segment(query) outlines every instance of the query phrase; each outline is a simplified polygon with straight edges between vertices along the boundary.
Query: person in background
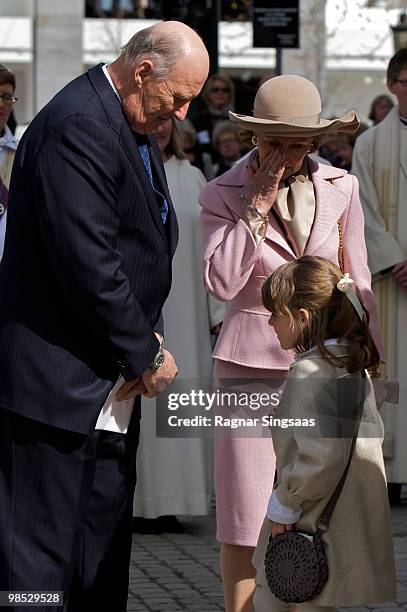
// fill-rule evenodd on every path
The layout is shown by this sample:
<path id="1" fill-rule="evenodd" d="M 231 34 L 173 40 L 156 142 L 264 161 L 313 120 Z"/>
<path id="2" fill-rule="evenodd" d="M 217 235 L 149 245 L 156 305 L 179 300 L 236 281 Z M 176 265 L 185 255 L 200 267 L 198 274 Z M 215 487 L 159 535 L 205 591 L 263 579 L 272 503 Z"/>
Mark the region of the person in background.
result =
<path id="1" fill-rule="evenodd" d="M 336 166 L 350 172 L 352 165 L 353 151 L 356 140 L 360 134 L 370 127 L 364 123 L 360 123 L 358 130 L 354 134 L 342 133 L 338 134 L 335 145 L 336 149 L 335 154 Z"/>
<path id="2" fill-rule="evenodd" d="M 17 99 L 14 94 L 16 86 L 15 75 L 5 66 L 0 64 L 0 261 L 3 253 L 6 227 L 8 192 L 14 158 L 18 144 L 18 140 L 13 134 L 7 124 L 10 119 L 13 107 Z"/>
<path id="3" fill-rule="evenodd" d="M 339 153 L 339 149 L 341 145 L 342 141 L 342 134 L 334 132 L 326 134 L 321 140 L 318 150 L 318 154 L 323 158 L 329 161 L 333 166 L 340 167 L 341 159 Z"/>
<path id="4" fill-rule="evenodd" d="M 213 162 L 217 161 L 217 156 L 211 145 L 212 132 L 216 124 L 229 118 L 229 111 L 233 110 L 235 98 L 235 87 L 230 77 L 225 74 L 218 73 L 210 77 L 206 83 L 201 96 L 207 107 L 200 111 L 193 117 L 192 122 L 196 130 L 198 143 L 202 150 L 211 154 Z"/>
<path id="5" fill-rule="evenodd" d="M 353 135 L 347 134 L 343 134 L 340 139 L 338 149 L 337 151 L 338 155 L 337 167 L 343 168 L 349 172 L 351 168 L 352 164 L 353 148 L 355 140 Z"/>
<path id="6" fill-rule="evenodd" d="M 233 168 L 204 187 L 201 195 L 203 238 L 203 272 L 205 288 L 216 297 L 231 302 L 215 348 L 214 381 L 234 379 L 255 381 L 260 378 L 278 386 L 292 361 L 292 354 L 280 348 L 275 335 L 267 324 L 268 314 L 261 302 L 261 287 L 266 277 L 280 265 L 306 254 L 324 256 L 337 265 L 341 262 L 359 284 L 371 317 L 371 329 L 378 347 L 380 340 L 375 302 L 372 294 L 363 233 L 364 227 L 356 180 L 341 169 L 316 163 L 307 156 L 314 151 L 320 135 L 338 131 L 355 131 L 360 123 L 353 111 L 336 120 L 321 119 L 321 102 L 318 90 L 308 79 L 294 75 L 283 75 L 267 80 L 258 90 L 254 105 L 254 116 L 231 113 L 231 119 L 253 133 L 254 150 Z M 214 436 L 214 467 L 217 515 L 217 538 L 221 543 L 221 571 L 227 612 L 248 612 L 252 610 L 252 596 L 255 585 L 251 560 L 266 510 L 268 498 L 273 486 L 275 468 L 272 441 L 267 438 Z"/>
<path id="7" fill-rule="evenodd" d="M 208 182 L 215 177 L 211 155 L 202 151 L 201 147 L 197 144 L 197 136 L 196 131 L 192 123 L 188 118 L 178 123 L 178 129 L 180 137 L 180 147 L 186 158 L 192 165 L 200 169 Z"/>
<path id="8" fill-rule="evenodd" d="M 361 201 L 364 209 L 366 242 L 368 253 L 368 260 L 379 310 L 381 326 L 385 344 L 385 375 L 399 380 L 399 405 L 390 407 L 385 403 L 382 410 L 385 427 L 384 452 L 390 502 L 394 504 L 400 501 L 401 485 L 407 482 L 407 317 L 407 95 L 407 47 L 397 52 L 390 60 L 387 71 L 387 85 L 390 92 L 396 96 L 398 102 L 381 122 L 369 129 L 358 138 L 354 150 L 352 172 L 359 180 Z"/>
<path id="9" fill-rule="evenodd" d="M 392 99 L 387 94 L 383 94 L 374 98 L 371 104 L 368 119 L 372 121 L 373 125 L 376 125 L 382 121 L 388 114 L 394 106 Z"/>
<path id="10" fill-rule="evenodd" d="M 199 195 L 206 181 L 200 170 L 192 166 L 183 153 L 180 145 L 179 122 L 171 119 L 157 128 L 154 134 L 160 149 L 170 193 L 177 215 L 179 227 L 179 242 L 173 265 L 172 288 L 163 310 L 163 314 L 166 326 L 165 341 L 171 348 L 178 365 L 180 374 L 188 385 L 210 383 L 212 376 L 212 360 L 211 329 L 220 325 L 224 318 L 226 305 L 214 299 L 210 302 L 202 284 L 199 246 L 201 242 L 199 216 Z M 133 530 L 144 532 L 176 532 L 182 530 L 182 525 L 176 520 L 176 515 L 196 516 L 209 514 L 210 508 L 211 486 L 211 448 L 206 438 L 166 439 L 156 437 L 156 414 L 154 400 L 143 399 L 140 442 L 137 463 L 138 480 L 134 498 L 133 511 L 134 517 Z"/>
<path id="11" fill-rule="evenodd" d="M 212 145 L 218 156 L 218 161 L 214 166 L 215 176 L 218 177 L 235 165 L 242 155 L 242 145 L 240 141 L 238 126 L 228 121 L 221 121 L 215 127 L 212 136 Z"/>

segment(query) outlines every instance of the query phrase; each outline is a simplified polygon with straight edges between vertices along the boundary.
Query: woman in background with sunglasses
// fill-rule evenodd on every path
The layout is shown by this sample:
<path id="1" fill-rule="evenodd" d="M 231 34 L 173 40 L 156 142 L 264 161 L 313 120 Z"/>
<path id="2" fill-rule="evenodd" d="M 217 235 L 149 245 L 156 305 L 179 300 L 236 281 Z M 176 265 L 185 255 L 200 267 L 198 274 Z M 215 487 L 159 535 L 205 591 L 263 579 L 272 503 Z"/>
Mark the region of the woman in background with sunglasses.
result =
<path id="1" fill-rule="evenodd" d="M 229 120 L 229 111 L 233 110 L 235 98 L 235 87 L 230 77 L 225 74 L 215 74 L 208 79 L 202 93 L 202 97 L 207 107 L 197 113 L 192 120 L 192 122 L 197 132 L 197 140 L 202 151 L 210 153 L 214 162 L 217 162 L 217 154 L 211 146 L 212 133 L 215 126 L 219 121 Z"/>

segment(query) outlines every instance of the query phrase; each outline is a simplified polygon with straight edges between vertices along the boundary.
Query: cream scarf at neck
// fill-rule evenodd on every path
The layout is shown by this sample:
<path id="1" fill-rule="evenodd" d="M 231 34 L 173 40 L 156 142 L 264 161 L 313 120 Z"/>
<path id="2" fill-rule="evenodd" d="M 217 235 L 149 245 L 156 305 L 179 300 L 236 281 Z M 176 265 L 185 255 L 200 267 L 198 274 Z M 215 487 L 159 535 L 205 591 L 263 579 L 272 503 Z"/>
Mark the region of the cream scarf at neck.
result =
<path id="1" fill-rule="evenodd" d="M 285 230 L 287 238 L 296 256 L 301 257 L 305 250 L 311 231 L 314 220 L 316 203 L 313 184 L 308 175 L 307 158 L 305 158 L 299 172 L 280 183 L 273 209 L 278 216 Z"/>

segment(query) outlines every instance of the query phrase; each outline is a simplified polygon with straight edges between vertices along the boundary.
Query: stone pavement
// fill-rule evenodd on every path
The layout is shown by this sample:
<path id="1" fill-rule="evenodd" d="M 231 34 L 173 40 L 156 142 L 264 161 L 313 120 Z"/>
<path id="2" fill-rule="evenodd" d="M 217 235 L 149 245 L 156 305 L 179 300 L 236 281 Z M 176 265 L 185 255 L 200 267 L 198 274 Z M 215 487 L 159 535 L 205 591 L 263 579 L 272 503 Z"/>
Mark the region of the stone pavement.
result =
<path id="1" fill-rule="evenodd" d="M 182 610 L 188 610 L 192 612 L 209 612 L 224 609 L 222 591 L 219 575 L 218 558 L 219 547 L 215 540 L 215 522 L 213 515 L 206 518 L 191 519 L 182 521 L 186 529 L 184 534 L 143 535 L 134 534 L 130 573 L 128 611 L 153 612 L 170 612 Z M 398 610 L 407 610 L 407 498 L 401 506 L 392 509 L 393 525 L 398 584 L 398 596 L 396 601 L 378 605 L 371 609 L 383 612 Z M 350 612 L 357 612 L 370 609 L 366 607 L 346 608 Z"/>

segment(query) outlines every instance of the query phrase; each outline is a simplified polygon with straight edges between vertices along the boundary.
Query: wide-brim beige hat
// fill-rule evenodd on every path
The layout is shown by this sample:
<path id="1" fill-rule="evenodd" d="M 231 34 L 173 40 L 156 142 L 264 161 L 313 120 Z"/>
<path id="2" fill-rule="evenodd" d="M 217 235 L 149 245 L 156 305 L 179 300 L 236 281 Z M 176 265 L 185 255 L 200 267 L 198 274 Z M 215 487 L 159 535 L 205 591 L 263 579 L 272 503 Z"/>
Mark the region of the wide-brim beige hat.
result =
<path id="1" fill-rule="evenodd" d="M 353 133 L 358 129 L 360 122 L 354 110 L 348 112 L 341 117 L 329 120 L 321 118 L 321 99 L 318 90 L 312 82 L 303 77 L 295 75 L 281 75 L 268 80 L 262 84 L 255 96 L 253 116 L 229 112 L 230 121 L 239 123 L 240 127 L 258 133 L 266 133 L 296 137 L 314 137 L 334 131 Z"/>

